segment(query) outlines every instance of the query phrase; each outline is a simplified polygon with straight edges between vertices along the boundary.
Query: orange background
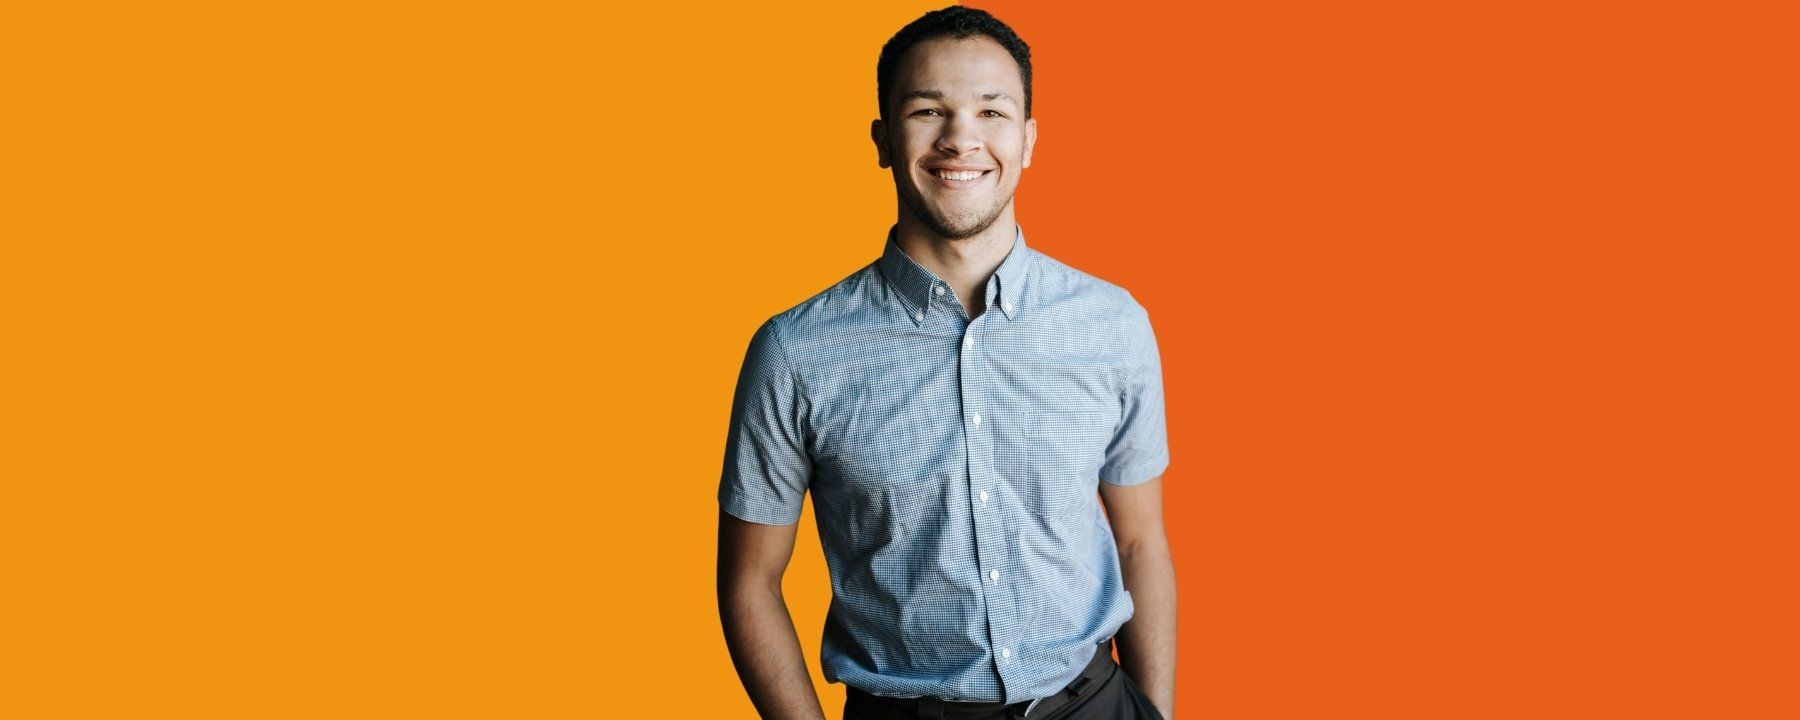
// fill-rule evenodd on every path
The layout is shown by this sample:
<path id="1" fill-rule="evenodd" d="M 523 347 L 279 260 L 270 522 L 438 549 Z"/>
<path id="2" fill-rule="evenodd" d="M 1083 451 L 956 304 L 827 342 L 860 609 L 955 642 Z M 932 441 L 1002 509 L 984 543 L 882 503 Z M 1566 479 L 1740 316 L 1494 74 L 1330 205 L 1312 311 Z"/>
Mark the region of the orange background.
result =
<path id="1" fill-rule="evenodd" d="M 734 374 L 756 325 L 875 258 L 895 205 L 867 135 L 879 45 L 935 2 L 745 5 L 221 3 L 10 10 L 0 28 L 9 121 L 0 206 L 0 316 L 8 353 L 0 466 L 0 566 L 11 607 L 0 622 L 0 715 L 8 717 L 753 717 L 723 646 L 712 592 L 717 483 Z M 1181 590 L 1181 718 L 1792 717 L 1798 713 L 1795 606 L 1795 204 L 1794 21 L 1770 3 L 1260 3 L 1175 5 L 982 2 L 1034 46 L 1040 139 L 1017 204 L 1033 247 L 1128 288 L 1151 310 L 1165 364 L 1173 463 L 1164 481 Z M 785 588 L 814 677 L 828 586 L 809 511 Z M 818 682 L 829 718 L 840 715 L 844 686 Z"/>

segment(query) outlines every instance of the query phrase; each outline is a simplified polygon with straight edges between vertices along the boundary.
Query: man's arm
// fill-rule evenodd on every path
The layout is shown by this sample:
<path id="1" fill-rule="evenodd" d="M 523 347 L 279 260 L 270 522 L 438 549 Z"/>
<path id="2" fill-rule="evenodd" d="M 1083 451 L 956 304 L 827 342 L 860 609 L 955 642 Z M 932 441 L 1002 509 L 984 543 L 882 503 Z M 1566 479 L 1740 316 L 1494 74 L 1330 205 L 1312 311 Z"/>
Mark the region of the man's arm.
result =
<path id="1" fill-rule="evenodd" d="M 744 521 L 720 509 L 717 569 L 717 589 L 721 620 L 730 654 L 741 680 L 761 717 L 770 720 L 825 720 L 821 703 L 814 689 L 781 588 L 782 576 L 792 555 L 798 524 L 768 525 Z"/>
<path id="2" fill-rule="evenodd" d="M 1160 475 L 1147 481 L 1126 487 L 1100 482 L 1100 492 L 1118 546 L 1124 582 L 1134 601 L 1135 614 L 1117 633 L 1121 665 L 1168 720 L 1174 718 L 1177 611 L 1175 572 L 1163 524 Z"/>

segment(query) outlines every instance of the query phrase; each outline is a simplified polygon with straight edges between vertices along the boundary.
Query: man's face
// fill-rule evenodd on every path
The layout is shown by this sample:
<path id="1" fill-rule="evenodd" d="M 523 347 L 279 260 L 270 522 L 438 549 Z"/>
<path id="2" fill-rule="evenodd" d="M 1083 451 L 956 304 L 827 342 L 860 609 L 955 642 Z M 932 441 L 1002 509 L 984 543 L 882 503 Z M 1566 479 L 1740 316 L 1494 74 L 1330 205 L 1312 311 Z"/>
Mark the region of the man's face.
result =
<path id="1" fill-rule="evenodd" d="M 960 240 L 984 232 L 1009 208 L 1024 167 L 1028 167 L 1036 135 L 1035 119 L 1025 119 L 1023 87 L 1018 65 L 1003 47 L 984 35 L 961 39 L 939 37 L 916 44 L 901 58 L 891 92 L 888 121 L 876 120 L 872 129 L 881 167 L 891 167 L 903 208 L 941 237 Z"/>

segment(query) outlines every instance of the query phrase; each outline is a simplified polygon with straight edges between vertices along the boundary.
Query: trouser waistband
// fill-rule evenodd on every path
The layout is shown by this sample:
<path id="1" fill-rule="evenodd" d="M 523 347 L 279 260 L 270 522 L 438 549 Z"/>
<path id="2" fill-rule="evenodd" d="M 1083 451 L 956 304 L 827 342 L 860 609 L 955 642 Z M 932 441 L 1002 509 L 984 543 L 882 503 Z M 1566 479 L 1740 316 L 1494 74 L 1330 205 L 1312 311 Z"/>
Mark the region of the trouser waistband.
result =
<path id="1" fill-rule="evenodd" d="M 847 686 L 848 704 L 851 709 L 879 711 L 879 718 L 928 718 L 932 720 L 977 720 L 983 718 L 1040 718 L 1083 694 L 1100 686 L 1117 665 L 1113 659 L 1111 639 L 1095 646 L 1095 654 L 1078 676 L 1062 689 L 1045 698 L 1007 703 L 999 701 L 963 701 L 947 700 L 931 696 L 912 698 L 897 698 L 870 694 L 854 687 Z"/>

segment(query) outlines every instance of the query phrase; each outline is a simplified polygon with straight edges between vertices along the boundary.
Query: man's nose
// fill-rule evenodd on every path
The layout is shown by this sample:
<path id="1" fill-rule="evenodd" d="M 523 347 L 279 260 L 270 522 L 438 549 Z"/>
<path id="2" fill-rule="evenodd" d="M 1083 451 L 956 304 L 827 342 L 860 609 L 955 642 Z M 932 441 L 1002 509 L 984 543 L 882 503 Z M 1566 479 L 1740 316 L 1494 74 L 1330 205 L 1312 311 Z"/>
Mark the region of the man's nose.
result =
<path id="1" fill-rule="evenodd" d="M 958 114 L 942 125 L 943 130 L 934 147 L 941 152 L 958 156 L 980 148 L 982 143 L 974 117 L 964 114 Z"/>

